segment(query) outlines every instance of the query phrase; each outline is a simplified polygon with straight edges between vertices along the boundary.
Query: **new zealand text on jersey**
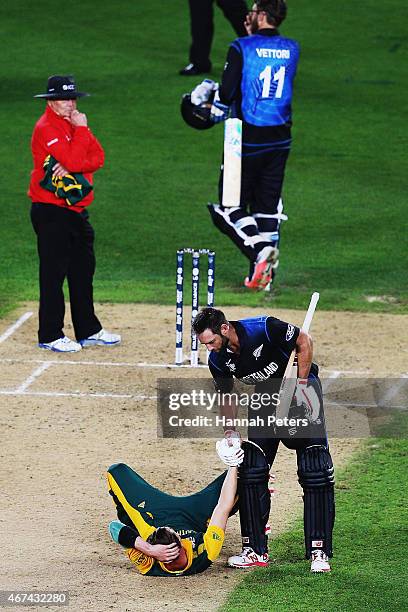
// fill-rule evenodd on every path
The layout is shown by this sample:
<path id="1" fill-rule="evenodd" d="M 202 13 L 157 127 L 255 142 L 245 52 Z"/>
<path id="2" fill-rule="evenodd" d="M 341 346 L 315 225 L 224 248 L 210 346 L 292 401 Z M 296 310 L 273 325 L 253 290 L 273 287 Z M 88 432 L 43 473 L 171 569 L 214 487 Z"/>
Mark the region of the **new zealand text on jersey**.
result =
<path id="1" fill-rule="evenodd" d="M 270 364 L 259 371 L 246 376 L 240 379 L 240 380 L 246 384 L 253 384 L 257 382 L 261 382 L 269 379 L 278 369 L 278 364 L 272 361 Z"/>
<path id="2" fill-rule="evenodd" d="M 258 57 L 268 58 L 283 59 L 290 59 L 290 49 L 278 49 L 260 48 L 256 48 L 256 50 Z"/>

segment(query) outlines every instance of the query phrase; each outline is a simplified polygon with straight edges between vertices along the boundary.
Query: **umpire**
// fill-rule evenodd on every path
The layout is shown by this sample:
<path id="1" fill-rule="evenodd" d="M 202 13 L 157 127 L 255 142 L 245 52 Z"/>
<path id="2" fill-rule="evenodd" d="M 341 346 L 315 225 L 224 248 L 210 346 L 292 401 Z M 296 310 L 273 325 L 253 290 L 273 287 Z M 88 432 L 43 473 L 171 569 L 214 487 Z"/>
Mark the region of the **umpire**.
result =
<path id="1" fill-rule="evenodd" d="M 229 113 L 242 119 L 242 171 L 240 207 L 225 209 L 217 205 L 209 205 L 212 219 L 217 228 L 228 236 L 250 261 L 249 275 L 245 280 L 245 286 L 252 289 L 264 289 L 273 279 L 278 264 L 280 223 L 287 218 L 283 213 L 281 194 L 285 169 L 291 145 L 291 129 L 292 121 L 291 108 L 293 85 L 299 57 L 299 46 L 296 41 L 282 36 L 277 29 L 286 17 L 286 4 L 284 0 L 257 0 L 248 15 L 247 26 L 249 36 L 235 40 L 230 46 L 219 90 L 215 95 L 210 115 L 215 123 L 225 120 Z M 219 186 L 221 203 L 222 197 L 222 171 Z"/>
<path id="2" fill-rule="evenodd" d="M 178 73 L 183 76 L 194 76 L 211 71 L 210 53 L 214 31 L 213 14 L 213 6 L 214 0 L 189 0 L 189 4 L 192 41 L 189 54 L 190 63 Z M 245 0 L 216 0 L 216 4 L 221 8 L 225 16 L 230 22 L 235 31 L 238 36 L 245 36 L 246 32 L 244 24 L 247 13 L 247 8 Z"/>
<path id="3" fill-rule="evenodd" d="M 32 199 L 31 220 L 36 235 L 40 266 L 39 274 L 40 288 L 39 323 L 39 347 L 57 352 L 76 352 L 85 346 L 99 345 L 108 346 L 120 344 L 120 335 L 107 332 L 102 326 L 95 314 L 93 300 L 93 277 L 95 269 L 94 240 L 94 231 L 90 223 L 87 208 L 93 200 L 93 173 L 101 168 L 104 162 L 104 150 L 89 128 L 86 115 L 77 110 L 77 99 L 89 95 L 78 91 L 73 76 L 51 76 L 48 80 L 47 92 L 33 97 L 47 99 L 45 112 L 36 123 L 31 142 L 34 167 L 32 171 L 28 195 Z M 77 342 L 66 337 L 63 331 L 65 308 L 63 285 L 65 278 L 68 282 L 72 320 Z"/>

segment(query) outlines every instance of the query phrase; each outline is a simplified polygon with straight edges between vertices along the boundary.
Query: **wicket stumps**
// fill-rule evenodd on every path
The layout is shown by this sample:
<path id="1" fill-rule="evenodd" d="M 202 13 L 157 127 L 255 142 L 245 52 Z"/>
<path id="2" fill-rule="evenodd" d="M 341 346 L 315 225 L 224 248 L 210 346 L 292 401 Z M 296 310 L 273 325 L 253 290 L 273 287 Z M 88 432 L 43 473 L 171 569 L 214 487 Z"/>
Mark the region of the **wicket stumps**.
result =
<path id="1" fill-rule="evenodd" d="M 197 249 L 185 248 L 177 251 L 176 282 L 176 342 L 175 365 L 183 365 L 183 320 L 184 298 L 184 258 L 185 254 L 191 255 L 192 259 L 192 306 L 191 321 L 193 321 L 199 310 L 200 259 L 201 255 L 207 256 L 207 306 L 211 307 L 214 306 L 215 275 L 215 253 L 207 249 Z M 197 336 L 191 330 L 191 350 L 190 363 L 191 367 L 197 367 L 199 359 L 198 344 Z"/>

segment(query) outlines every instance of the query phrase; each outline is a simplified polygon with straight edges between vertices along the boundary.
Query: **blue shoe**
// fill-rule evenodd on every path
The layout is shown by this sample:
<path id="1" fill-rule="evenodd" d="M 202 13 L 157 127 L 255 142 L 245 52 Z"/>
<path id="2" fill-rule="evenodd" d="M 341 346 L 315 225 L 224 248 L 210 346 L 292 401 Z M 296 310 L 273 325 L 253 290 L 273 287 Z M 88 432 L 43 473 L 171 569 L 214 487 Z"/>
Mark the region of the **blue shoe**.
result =
<path id="1" fill-rule="evenodd" d="M 99 345 L 106 346 L 112 346 L 119 345 L 121 341 L 121 336 L 117 334 L 110 333 L 102 328 L 99 332 L 79 341 L 79 342 L 82 347 Z"/>
<path id="2" fill-rule="evenodd" d="M 81 344 L 71 340 L 68 337 L 64 336 L 49 343 L 39 343 L 38 346 L 40 348 L 57 352 L 76 352 L 80 351 L 82 347 Z"/>
<path id="3" fill-rule="evenodd" d="M 119 521 L 117 520 L 113 520 L 109 525 L 109 531 L 112 538 L 115 543 L 119 544 L 119 534 L 121 530 L 125 525 Z"/>

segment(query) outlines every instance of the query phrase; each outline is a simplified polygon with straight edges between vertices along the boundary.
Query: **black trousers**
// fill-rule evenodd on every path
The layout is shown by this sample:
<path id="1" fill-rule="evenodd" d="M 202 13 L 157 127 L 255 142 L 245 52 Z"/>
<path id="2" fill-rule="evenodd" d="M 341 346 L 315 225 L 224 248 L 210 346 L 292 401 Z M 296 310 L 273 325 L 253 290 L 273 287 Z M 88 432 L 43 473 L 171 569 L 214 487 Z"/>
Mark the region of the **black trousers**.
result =
<path id="1" fill-rule="evenodd" d="M 31 210 L 31 221 L 37 237 L 37 245 L 39 257 L 39 279 L 40 291 L 38 339 L 40 343 L 51 342 L 63 336 L 65 305 L 63 289 L 64 280 L 67 279 L 69 291 L 72 320 L 76 339 L 80 340 L 98 332 L 102 327 L 94 312 L 93 297 L 93 277 L 95 270 L 94 239 L 94 231 L 88 220 L 88 211 L 80 213 L 50 204 L 33 203 Z"/>
<path id="2" fill-rule="evenodd" d="M 242 157 L 241 180 L 241 190 L 240 207 L 247 214 L 253 215 L 259 213 L 272 215 L 277 213 L 279 201 L 281 197 L 286 165 L 290 151 L 289 149 L 269 151 L 261 154 L 245 156 Z M 222 164 L 219 180 L 218 190 L 219 194 L 219 201 L 222 202 L 223 184 L 223 166 Z"/>
<path id="3" fill-rule="evenodd" d="M 203 71 L 209 71 L 211 68 L 210 53 L 214 30 L 213 17 L 213 0 L 189 0 L 192 42 L 189 55 L 190 61 Z M 246 31 L 244 25 L 247 12 L 247 7 L 244 0 L 216 0 L 217 4 L 231 24 L 238 36 L 246 36 Z"/>
<path id="4" fill-rule="evenodd" d="M 276 247 L 279 243 L 281 220 L 279 216 L 282 209 L 281 196 L 286 164 L 289 154 L 289 149 L 268 151 L 261 154 L 244 156 L 242 162 L 240 207 L 232 209 L 222 209 L 218 207 L 208 206 L 213 222 L 220 231 L 227 235 L 247 258 L 253 263 L 256 259 L 257 255 L 263 247 L 271 243 Z M 223 182 L 223 167 L 221 167 L 219 182 L 219 201 L 222 202 Z"/>

